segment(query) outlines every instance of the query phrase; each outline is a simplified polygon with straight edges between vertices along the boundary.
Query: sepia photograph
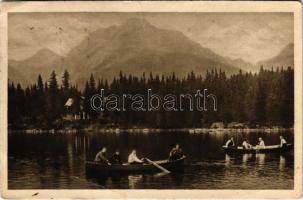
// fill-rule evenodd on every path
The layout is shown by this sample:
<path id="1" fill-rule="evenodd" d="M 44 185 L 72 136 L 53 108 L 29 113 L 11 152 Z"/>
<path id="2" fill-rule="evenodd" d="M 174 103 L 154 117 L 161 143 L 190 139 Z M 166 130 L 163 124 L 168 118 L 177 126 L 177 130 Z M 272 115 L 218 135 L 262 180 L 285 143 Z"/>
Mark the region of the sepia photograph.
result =
<path id="1" fill-rule="evenodd" d="M 1 135 L 6 138 L 6 190 L 13 190 L 92 190 L 100 192 L 109 190 L 140 191 L 155 189 L 159 191 L 169 191 L 243 190 L 277 190 L 295 191 L 303 186 L 296 184 L 295 177 L 301 176 L 296 169 L 301 170 L 301 159 L 296 158 L 302 147 L 300 135 L 302 105 L 296 104 L 302 100 L 295 92 L 301 90 L 301 76 L 297 77 L 301 67 L 301 43 L 296 43 L 296 12 L 285 9 L 279 4 L 280 11 L 250 11 L 226 12 L 188 10 L 184 11 L 143 10 L 112 10 L 74 11 L 57 11 L 50 6 L 50 11 L 30 9 L 24 13 L 26 6 L 15 12 L 6 12 L 7 76 L 2 87 L 7 91 L 6 104 L 0 108 L 8 111 L 2 114 Z M 30 195 L 40 197 L 38 192 Z"/>

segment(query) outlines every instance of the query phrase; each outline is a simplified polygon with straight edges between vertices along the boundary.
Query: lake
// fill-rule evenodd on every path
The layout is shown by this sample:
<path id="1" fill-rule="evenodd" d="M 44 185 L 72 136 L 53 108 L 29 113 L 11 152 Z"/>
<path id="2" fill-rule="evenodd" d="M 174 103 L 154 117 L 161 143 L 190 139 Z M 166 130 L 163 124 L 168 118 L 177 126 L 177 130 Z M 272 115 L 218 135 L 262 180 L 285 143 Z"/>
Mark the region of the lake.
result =
<path id="1" fill-rule="evenodd" d="M 134 134 L 128 133 L 93 133 L 67 134 L 36 134 L 10 133 L 8 137 L 8 189 L 15 189 L 132 189 L 292 189 L 294 185 L 294 152 L 283 154 L 247 154 L 234 156 L 225 154 L 221 147 L 230 136 L 234 137 L 237 144 L 241 143 L 244 138 L 248 139 L 251 144 L 256 144 L 258 137 L 262 137 L 267 145 L 279 144 L 279 135 L 283 135 L 288 142 L 293 143 L 294 136 L 292 131 L 285 131 L 281 133 L 249 132 L 231 132 L 225 131 L 215 132 L 211 131 L 206 133 L 196 134 L 191 134 L 184 132 L 167 132 L 143 134 L 139 133 Z M 108 149 L 110 154 L 117 149 L 120 150 L 123 161 L 127 160 L 128 153 L 135 148 L 139 157 L 147 157 L 154 161 L 167 158 L 170 150 L 176 143 L 180 144 L 187 157 L 184 169 L 182 172 L 165 175 L 159 173 L 136 175 L 118 175 L 110 177 L 94 177 L 86 175 L 84 161 L 88 159 L 93 159 L 98 150 L 105 145 Z"/>

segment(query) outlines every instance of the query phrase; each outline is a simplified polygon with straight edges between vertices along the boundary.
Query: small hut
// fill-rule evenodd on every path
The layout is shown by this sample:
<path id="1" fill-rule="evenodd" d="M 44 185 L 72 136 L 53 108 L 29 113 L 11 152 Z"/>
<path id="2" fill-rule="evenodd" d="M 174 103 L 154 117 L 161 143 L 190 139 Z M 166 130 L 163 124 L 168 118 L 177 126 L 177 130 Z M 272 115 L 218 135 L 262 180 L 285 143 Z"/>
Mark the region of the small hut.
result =
<path id="1" fill-rule="evenodd" d="M 80 99 L 72 98 L 68 98 L 64 106 L 66 110 L 66 113 L 64 117 L 62 118 L 65 120 L 71 121 L 75 120 L 86 119 L 88 118 L 86 114 L 83 109 L 84 97 L 81 96 Z"/>

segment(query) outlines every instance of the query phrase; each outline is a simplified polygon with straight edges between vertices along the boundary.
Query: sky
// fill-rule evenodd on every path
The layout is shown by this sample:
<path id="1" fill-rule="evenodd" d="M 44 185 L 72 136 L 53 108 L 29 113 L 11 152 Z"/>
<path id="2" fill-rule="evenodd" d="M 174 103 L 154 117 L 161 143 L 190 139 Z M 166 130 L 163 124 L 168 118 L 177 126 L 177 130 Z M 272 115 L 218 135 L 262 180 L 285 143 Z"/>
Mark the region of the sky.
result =
<path id="1" fill-rule="evenodd" d="M 8 18 L 8 53 L 9 59 L 22 60 L 31 56 L 41 49 L 47 48 L 55 52 L 60 55 L 65 55 L 74 47 L 87 37 L 88 34 L 100 28 L 105 28 L 114 25 L 119 25 L 129 18 L 143 18 L 158 28 L 175 30 L 183 32 L 186 36 L 199 43 L 204 47 L 211 49 L 219 55 L 229 57 L 233 59 L 241 59 L 253 63 L 275 56 L 288 44 L 294 41 L 293 13 L 9 13 Z"/>

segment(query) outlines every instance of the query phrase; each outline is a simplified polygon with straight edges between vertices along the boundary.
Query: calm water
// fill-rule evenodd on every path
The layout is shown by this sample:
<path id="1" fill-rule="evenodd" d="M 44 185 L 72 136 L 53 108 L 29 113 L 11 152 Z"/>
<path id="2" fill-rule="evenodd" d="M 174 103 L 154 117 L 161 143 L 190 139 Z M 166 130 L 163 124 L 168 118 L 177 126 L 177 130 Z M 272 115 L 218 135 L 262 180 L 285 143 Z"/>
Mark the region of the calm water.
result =
<path id="1" fill-rule="evenodd" d="M 78 135 L 74 134 L 35 135 L 23 134 L 10 134 L 8 148 L 8 185 L 9 189 L 90 189 L 107 188 L 126 189 L 130 188 L 141 189 L 147 188 L 168 189 L 178 188 L 183 189 L 287 189 L 293 189 L 294 161 L 293 152 L 281 155 L 267 154 L 228 156 L 221 149 L 222 145 L 232 134 L 239 144 L 243 138 L 248 138 L 253 145 L 261 135 L 267 145 L 279 143 L 279 133 L 217 133 L 211 132 L 201 134 L 173 133 L 129 134 L 125 133 L 115 134 L 86 133 Z M 176 143 L 180 143 L 187 156 L 184 172 L 176 174 L 163 175 L 158 173 L 142 175 L 127 175 L 111 177 L 88 177 L 85 172 L 84 161 L 93 157 L 100 147 L 107 146 L 110 152 L 119 149 L 125 161 L 129 152 L 136 147 L 139 157 L 147 157 L 154 160 L 166 158 L 170 148 Z M 286 132 L 282 133 L 289 142 L 293 142 L 293 133 Z"/>

